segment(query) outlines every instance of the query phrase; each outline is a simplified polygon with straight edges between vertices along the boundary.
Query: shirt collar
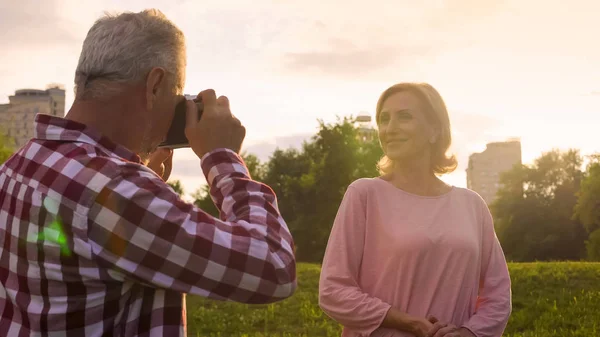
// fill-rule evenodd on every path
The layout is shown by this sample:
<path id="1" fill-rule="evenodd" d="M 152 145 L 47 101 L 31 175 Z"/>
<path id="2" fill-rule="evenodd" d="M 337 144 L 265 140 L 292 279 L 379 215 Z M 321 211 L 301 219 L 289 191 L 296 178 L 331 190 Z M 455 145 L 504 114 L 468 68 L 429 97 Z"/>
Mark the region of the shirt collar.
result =
<path id="1" fill-rule="evenodd" d="M 122 145 L 117 144 L 90 127 L 74 121 L 54 116 L 43 114 L 37 114 L 35 120 L 35 127 L 34 136 L 36 139 L 69 142 L 80 142 L 89 144 L 103 149 L 111 156 L 120 158 L 132 162 L 141 163 L 140 157 Z"/>

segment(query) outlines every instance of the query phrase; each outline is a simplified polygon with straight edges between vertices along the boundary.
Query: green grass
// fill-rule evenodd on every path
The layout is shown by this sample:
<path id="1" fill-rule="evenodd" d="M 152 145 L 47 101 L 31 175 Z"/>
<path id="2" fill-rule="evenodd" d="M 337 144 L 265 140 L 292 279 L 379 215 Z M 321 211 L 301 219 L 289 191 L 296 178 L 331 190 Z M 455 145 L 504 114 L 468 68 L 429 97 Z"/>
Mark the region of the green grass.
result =
<path id="1" fill-rule="evenodd" d="M 511 263 L 509 267 L 511 273 L 513 297 L 513 312 L 504 336 L 509 337 L 583 337 L 600 336 L 600 263 L 561 262 L 559 263 Z M 255 306 L 206 300 L 198 297 L 188 296 L 187 302 L 188 318 L 188 336 L 193 337 L 326 337 L 341 336 L 341 327 L 322 313 L 318 306 L 318 282 L 320 266 L 315 264 L 299 264 L 298 269 L 299 288 L 293 297 L 275 304 Z"/>

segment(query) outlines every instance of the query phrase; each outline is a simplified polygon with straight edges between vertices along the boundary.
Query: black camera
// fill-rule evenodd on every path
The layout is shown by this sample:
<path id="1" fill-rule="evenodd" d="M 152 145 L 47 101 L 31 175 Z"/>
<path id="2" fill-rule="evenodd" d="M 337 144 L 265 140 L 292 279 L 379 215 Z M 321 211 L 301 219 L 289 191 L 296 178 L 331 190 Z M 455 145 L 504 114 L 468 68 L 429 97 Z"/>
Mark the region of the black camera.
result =
<path id="1" fill-rule="evenodd" d="M 184 96 L 186 97 L 182 97 L 181 101 L 177 104 L 172 122 L 165 139 L 159 146 L 159 148 L 168 148 L 173 149 L 189 147 L 189 141 L 185 135 L 186 119 L 186 101 L 189 100 L 193 100 L 196 104 L 198 111 L 198 120 L 200 120 L 203 110 L 203 105 L 200 97 L 198 97 L 191 99 L 189 95 Z"/>

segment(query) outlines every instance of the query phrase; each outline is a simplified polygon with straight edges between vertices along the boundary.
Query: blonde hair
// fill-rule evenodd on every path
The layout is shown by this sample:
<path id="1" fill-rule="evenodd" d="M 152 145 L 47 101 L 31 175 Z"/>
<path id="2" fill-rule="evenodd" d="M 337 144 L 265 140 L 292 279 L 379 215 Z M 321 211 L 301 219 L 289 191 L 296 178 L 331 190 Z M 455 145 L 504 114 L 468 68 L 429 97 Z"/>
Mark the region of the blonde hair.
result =
<path id="1" fill-rule="evenodd" d="M 126 12 L 119 14 L 106 13 L 104 17 L 98 19 L 90 29 L 84 41 L 75 76 L 75 96 L 79 99 L 94 98 L 110 96 L 119 92 L 124 84 L 138 83 L 144 80 L 153 67 L 161 67 L 174 76 L 171 80 L 175 91 L 182 91 L 185 78 L 186 52 L 184 35 L 161 11 L 154 9 L 150 9 L 137 13 Z"/>
<path id="2" fill-rule="evenodd" d="M 426 83 L 400 83 L 387 88 L 381 95 L 377 103 L 376 112 L 376 121 L 378 125 L 382 108 L 386 100 L 391 96 L 397 93 L 404 92 L 410 92 L 417 98 L 420 103 L 427 120 L 439 130 L 438 136 L 432 145 L 431 160 L 431 169 L 436 175 L 440 175 L 453 172 L 457 166 L 457 161 L 455 155 L 447 156 L 446 154 L 451 144 L 451 130 L 448 111 L 444 102 L 438 91 L 432 86 Z M 395 161 L 384 155 L 377 164 L 380 174 L 385 175 L 392 173 Z"/>

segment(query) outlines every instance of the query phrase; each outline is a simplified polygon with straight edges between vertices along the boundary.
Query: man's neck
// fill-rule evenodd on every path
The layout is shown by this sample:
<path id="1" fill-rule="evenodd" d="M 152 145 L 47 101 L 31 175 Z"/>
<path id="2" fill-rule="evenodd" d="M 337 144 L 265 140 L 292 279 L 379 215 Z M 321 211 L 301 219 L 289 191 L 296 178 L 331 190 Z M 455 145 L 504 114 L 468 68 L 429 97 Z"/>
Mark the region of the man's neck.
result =
<path id="1" fill-rule="evenodd" d="M 140 111 L 140 105 L 130 98 L 122 95 L 105 101 L 91 100 L 75 100 L 72 106 L 64 118 L 81 123 L 95 130 L 115 143 L 125 147 L 135 153 L 140 153 L 142 149 L 142 144 L 145 126 L 140 122 L 142 119 L 138 117 L 137 111 Z"/>

